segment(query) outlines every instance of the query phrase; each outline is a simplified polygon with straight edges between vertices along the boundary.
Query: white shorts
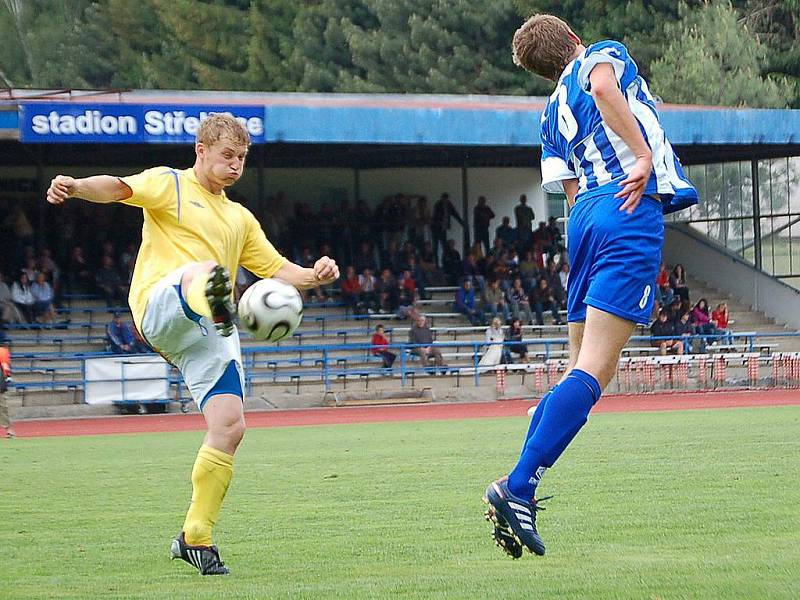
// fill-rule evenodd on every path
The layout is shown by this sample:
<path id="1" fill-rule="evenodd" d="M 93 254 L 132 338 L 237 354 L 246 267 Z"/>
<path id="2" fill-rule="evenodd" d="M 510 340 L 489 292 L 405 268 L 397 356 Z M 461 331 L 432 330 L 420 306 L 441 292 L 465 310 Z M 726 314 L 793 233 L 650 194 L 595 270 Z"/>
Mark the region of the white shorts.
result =
<path id="1" fill-rule="evenodd" d="M 152 347 L 179 369 L 192 396 L 201 411 L 207 396 L 220 379 L 230 362 L 234 361 L 238 373 L 242 391 L 244 394 L 244 376 L 238 330 L 234 326 L 234 332 L 228 337 L 221 336 L 210 319 L 193 312 L 185 302 L 179 289 L 185 266 L 166 276 L 152 289 L 143 318 L 141 333 Z"/>

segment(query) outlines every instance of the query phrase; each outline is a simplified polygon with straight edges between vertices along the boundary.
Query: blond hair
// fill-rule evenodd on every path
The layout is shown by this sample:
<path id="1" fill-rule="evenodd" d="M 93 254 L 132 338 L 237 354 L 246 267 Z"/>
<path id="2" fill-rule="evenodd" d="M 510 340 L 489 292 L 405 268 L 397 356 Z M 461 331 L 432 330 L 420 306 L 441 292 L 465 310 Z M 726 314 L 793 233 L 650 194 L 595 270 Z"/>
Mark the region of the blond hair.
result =
<path id="1" fill-rule="evenodd" d="M 528 71 L 543 77 L 552 81 L 556 81 L 572 58 L 578 43 L 574 38 L 570 36 L 571 30 L 564 21 L 554 16 L 545 14 L 539 14 L 531 17 L 515 32 L 512 43 L 513 59 L 514 63 Z"/>
<path id="2" fill-rule="evenodd" d="M 225 138 L 238 145 L 245 146 L 249 146 L 251 141 L 250 136 L 245 127 L 234 117 L 229 114 L 223 113 L 216 113 L 209 116 L 202 121 L 195 140 L 205 146 L 210 146 L 219 141 L 220 139 Z"/>

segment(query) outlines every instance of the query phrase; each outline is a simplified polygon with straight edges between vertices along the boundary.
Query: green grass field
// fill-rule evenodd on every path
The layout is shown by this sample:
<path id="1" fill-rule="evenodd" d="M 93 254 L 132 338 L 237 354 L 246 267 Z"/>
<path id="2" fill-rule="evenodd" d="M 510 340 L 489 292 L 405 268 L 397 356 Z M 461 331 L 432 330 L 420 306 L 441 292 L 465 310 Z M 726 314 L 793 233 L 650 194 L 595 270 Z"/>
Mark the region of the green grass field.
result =
<path id="1" fill-rule="evenodd" d="M 237 461 L 235 478 L 215 534 L 224 559 L 234 573 L 226 578 L 201 578 L 191 566 L 167 560 L 169 540 L 180 528 L 190 493 L 190 471 L 201 433 L 183 433 L 14 440 L 0 443 L 0 598 L 501 598 L 799 598 L 800 584 L 800 407 L 634 414 L 597 414 L 545 480 L 541 492 L 556 494 L 538 520 L 549 554 L 512 561 L 492 545 L 480 498 L 486 484 L 512 466 L 527 422 L 522 418 L 249 430 Z"/>

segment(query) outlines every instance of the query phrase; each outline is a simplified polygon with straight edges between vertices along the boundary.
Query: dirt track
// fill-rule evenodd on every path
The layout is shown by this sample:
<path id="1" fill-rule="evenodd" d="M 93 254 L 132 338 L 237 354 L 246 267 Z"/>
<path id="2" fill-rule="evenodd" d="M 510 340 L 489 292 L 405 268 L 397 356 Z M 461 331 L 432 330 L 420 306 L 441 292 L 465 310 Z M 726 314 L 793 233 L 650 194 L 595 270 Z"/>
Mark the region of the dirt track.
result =
<path id="1" fill-rule="evenodd" d="M 324 408 L 254 412 L 246 413 L 248 427 L 278 427 L 377 422 L 462 419 L 496 417 L 523 416 L 532 403 L 524 400 L 510 400 L 475 403 L 446 404 L 442 403 L 396 406 Z M 648 395 L 612 395 L 603 397 L 593 412 L 630 412 L 800 405 L 800 390 L 764 390 L 758 391 L 688 393 Z M 167 415 L 99 417 L 92 418 L 32 420 L 14 423 L 19 437 L 65 436 L 200 430 L 205 429 L 201 414 L 169 414 Z"/>

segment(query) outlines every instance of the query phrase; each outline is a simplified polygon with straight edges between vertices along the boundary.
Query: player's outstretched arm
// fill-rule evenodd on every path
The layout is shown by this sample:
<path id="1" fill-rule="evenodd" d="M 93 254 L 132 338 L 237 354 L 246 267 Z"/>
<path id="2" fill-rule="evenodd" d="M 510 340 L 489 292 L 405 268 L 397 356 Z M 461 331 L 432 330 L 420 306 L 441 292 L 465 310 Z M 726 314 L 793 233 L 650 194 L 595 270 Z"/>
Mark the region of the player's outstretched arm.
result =
<path id="1" fill-rule="evenodd" d="M 632 213 L 640 201 L 652 171 L 652 155 L 639 127 L 638 122 L 632 113 L 625 98 L 620 89 L 612 65 L 604 62 L 594 67 L 589 76 L 592 96 L 604 122 L 618 135 L 636 156 L 636 164 L 628 174 L 627 178 L 620 183 L 622 190 L 616 194 L 616 198 L 626 198 L 619 210 Z"/>
<path id="2" fill-rule="evenodd" d="M 329 257 L 325 256 L 317 260 L 313 268 L 305 268 L 288 261 L 272 276 L 285 280 L 299 289 L 307 289 L 332 283 L 338 279 L 339 275 L 339 270 L 335 261 Z"/>
<path id="3" fill-rule="evenodd" d="M 106 175 L 101 175 L 84 178 L 75 178 L 64 175 L 58 175 L 52 180 L 46 196 L 49 203 L 57 205 L 62 204 L 67 198 L 74 197 L 97 203 L 112 203 L 132 197 L 132 189 L 117 177 Z"/>

